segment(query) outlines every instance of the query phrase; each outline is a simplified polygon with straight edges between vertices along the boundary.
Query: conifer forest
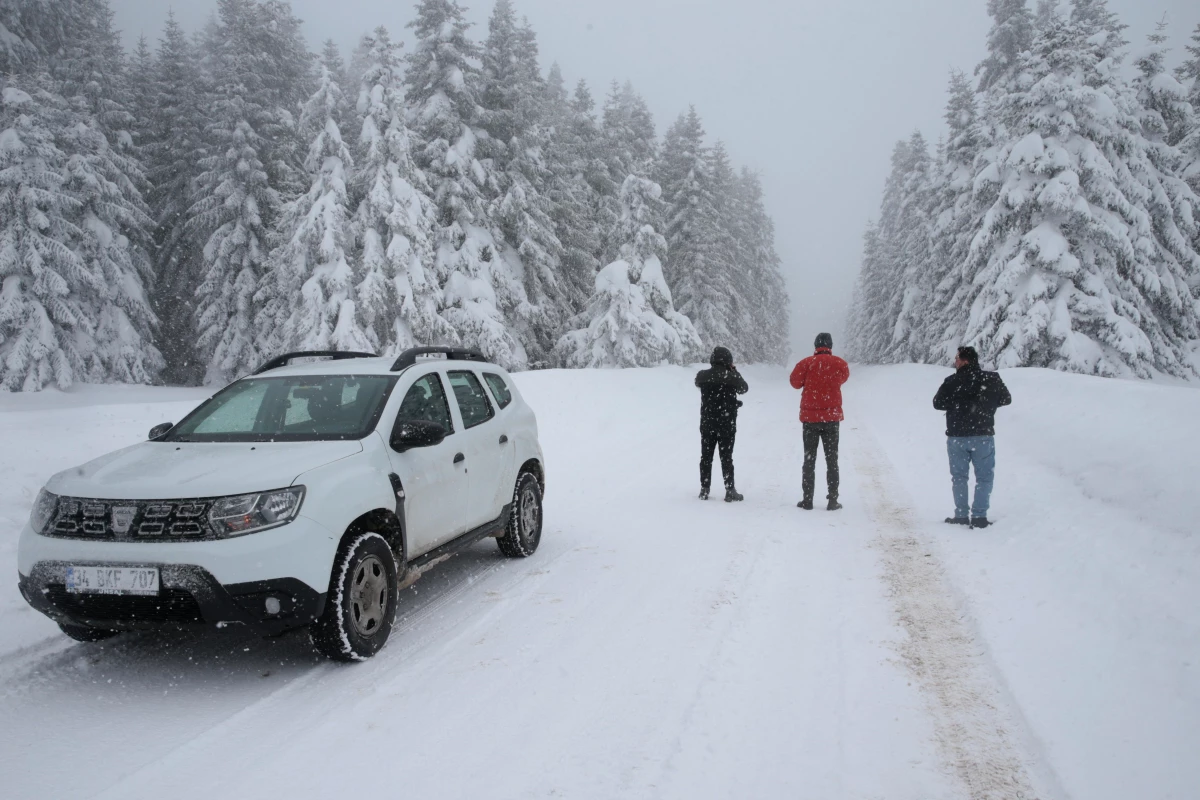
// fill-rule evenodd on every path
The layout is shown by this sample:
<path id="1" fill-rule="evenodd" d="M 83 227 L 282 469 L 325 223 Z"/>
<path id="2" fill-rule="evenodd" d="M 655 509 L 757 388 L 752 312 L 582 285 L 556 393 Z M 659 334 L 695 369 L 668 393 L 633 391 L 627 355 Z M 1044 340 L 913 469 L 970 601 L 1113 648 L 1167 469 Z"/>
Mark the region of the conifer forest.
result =
<path id="1" fill-rule="evenodd" d="M 711 143 L 694 107 L 678 117 L 659 138 L 647 105 L 631 84 L 614 83 L 598 95 L 584 82 L 567 87 L 558 65 L 540 65 L 536 34 L 508 0 L 497 0 L 485 31 L 473 30 L 456 0 L 421 0 L 410 15 L 407 48 L 385 27 L 376 27 L 348 54 L 331 43 L 311 53 L 289 4 L 275 0 L 218 0 L 212 22 L 201 31 L 185 31 L 172 16 L 159 36 L 125 52 L 107 0 L 0 0 L 0 389 L 18 391 L 87 382 L 222 384 L 246 373 L 271 355 L 302 349 L 393 352 L 424 343 L 474 347 L 509 369 L 652 365 L 704 359 L 713 344 L 735 340 L 745 362 L 781 362 L 789 355 L 788 302 L 759 176 L 734 165 L 723 142 Z"/>
<path id="2" fill-rule="evenodd" d="M 1144 42 L 1128 42 L 1125 27 L 1103 0 L 1052 1 L 987 0 L 992 23 L 985 58 L 972 75 L 952 73 L 945 110 L 946 134 L 934 146 L 919 132 L 896 144 L 878 216 L 865 231 L 861 269 L 847 325 L 851 357 L 869 363 L 950 362 L 960 344 L 975 345 L 984 361 L 1002 367 L 1033 366 L 1106 376 L 1195 378 L 1200 365 L 1200 24 L 1182 53 L 1168 53 L 1166 20 Z"/>

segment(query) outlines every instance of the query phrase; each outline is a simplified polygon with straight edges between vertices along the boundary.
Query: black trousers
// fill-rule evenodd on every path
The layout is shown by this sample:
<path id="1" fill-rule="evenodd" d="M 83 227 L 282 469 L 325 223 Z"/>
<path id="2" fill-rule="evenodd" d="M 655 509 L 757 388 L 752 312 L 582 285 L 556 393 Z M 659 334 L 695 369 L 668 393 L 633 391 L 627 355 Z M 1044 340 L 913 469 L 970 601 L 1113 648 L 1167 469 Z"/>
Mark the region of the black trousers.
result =
<path id="1" fill-rule="evenodd" d="M 803 495 L 805 500 L 812 500 L 815 488 L 815 470 L 818 442 L 823 445 L 828 489 L 828 499 L 834 500 L 838 498 L 840 477 L 838 463 L 838 452 L 840 429 L 840 422 L 803 423 L 803 435 L 804 455 L 802 479 Z"/>
<path id="2" fill-rule="evenodd" d="M 711 475 L 713 463 L 714 450 L 719 448 L 724 483 L 727 489 L 735 487 L 734 478 L 733 451 L 736 435 L 736 428 L 714 429 L 707 429 L 701 428 L 701 449 L 700 470 L 701 486 L 708 489 L 711 485 Z"/>

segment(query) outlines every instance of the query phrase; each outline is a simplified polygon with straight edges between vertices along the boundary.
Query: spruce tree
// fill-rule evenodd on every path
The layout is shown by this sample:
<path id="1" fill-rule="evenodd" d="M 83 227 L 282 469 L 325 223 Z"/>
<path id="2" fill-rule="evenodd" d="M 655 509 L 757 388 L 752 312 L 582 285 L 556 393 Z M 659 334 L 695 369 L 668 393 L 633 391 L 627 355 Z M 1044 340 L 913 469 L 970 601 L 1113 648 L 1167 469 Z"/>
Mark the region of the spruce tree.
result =
<path id="1" fill-rule="evenodd" d="M 1189 374 L 1187 341 L 1197 338 L 1195 303 L 1187 281 L 1200 263 L 1194 247 L 1194 219 L 1179 210 L 1197 204 L 1185 185 L 1159 169 L 1141 129 L 1136 95 L 1120 74 L 1121 26 L 1102 0 L 1074 0 L 1071 19 L 1052 18 L 1040 32 L 1021 67 L 1026 75 L 1012 84 L 995 105 L 1009 137 L 998 149 L 994 169 L 977 177 L 977 183 L 994 183 L 996 200 L 986 214 L 972 252 L 974 282 L 983 288 L 972 304 L 965 338 L 999 366 L 1034 365 L 1105 375 L 1149 376 L 1152 369 L 1178 375 Z"/>
<path id="2" fill-rule="evenodd" d="M 353 243 L 347 185 L 349 171 L 355 164 L 337 123 L 344 113 L 346 102 L 336 76 L 342 67 L 335 48 L 327 45 L 317 90 L 307 102 L 299 119 L 299 133 L 311 142 L 304 166 L 312 182 L 308 191 L 285 205 L 278 221 L 276 237 L 280 244 L 272 255 L 270 269 L 264 279 L 269 289 L 258 294 L 266 300 L 258 318 L 258 349 L 265 354 L 302 350 L 370 350 L 377 345 L 360 327 L 353 284 L 355 279 L 347 257 Z"/>
<path id="3" fill-rule="evenodd" d="M 417 6 L 417 16 L 410 24 L 417 42 L 408 58 L 408 98 L 416 133 L 423 145 L 416 153 L 418 166 L 427 174 L 438 215 L 436 246 L 438 272 L 444 275 L 444 315 L 466 345 L 477 348 L 494 361 L 513 369 L 525 367 L 530 359 L 515 330 L 530 309 L 521 281 L 498 241 L 502 238 L 486 214 L 486 197 L 499 194 L 499 184 L 478 150 L 490 150 L 487 133 L 480 126 L 485 119 L 479 100 L 481 78 L 478 63 L 481 48 L 468 38 L 464 10 L 455 0 L 422 0 Z"/>
<path id="4" fill-rule="evenodd" d="M 1033 39 L 1033 20 L 1028 9 L 1027 0 L 988 0 L 987 10 L 993 21 L 987 42 L 989 55 L 975 70 L 979 78 L 979 89 L 984 91 L 990 88 L 1014 68 L 1021 54 L 1029 48 Z"/>
<path id="5" fill-rule="evenodd" d="M 364 40 L 363 73 L 357 106 L 361 121 L 354 184 L 359 201 L 352 220 L 358 245 L 356 285 L 358 319 L 375 347 L 390 353 L 420 344 L 454 344 L 460 340 L 450 321 L 445 317 L 442 284 L 446 275 L 436 254 L 438 228 L 435 205 L 428 195 L 429 188 L 413 157 L 414 138 L 405 121 L 403 70 L 399 43 L 393 43 L 387 30 L 381 27 Z"/>
<path id="6" fill-rule="evenodd" d="M 774 224 L 766 209 L 761 182 L 757 174 L 743 166 L 736 187 L 740 220 L 738 238 L 740 267 L 749 273 L 751 327 L 742 335 L 754 359 L 769 363 L 784 364 L 790 355 L 789 318 L 788 297 L 784 279 L 780 270 L 781 260 L 775 248 Z"/>
<path id="7" fill-rule="evenodd" d="M 553 178 L 547 162 L 551 129 L 546 123 L 547 105 L 546 89 L 538 67 L 536 37 L 527 22 L 518 25 L 510 0 L 498 0 L 489 22 L 489 34 L 483 48 L 482 102 L 483 126 L 495 148 L 493 160 L 497 192 L 488 205 L 488 213 L 501 234 L 505 250 L 518 258 L 528 307 L 513 322 L 532 365 L 547 365 L 571 308 L 567 292 L 559 280 L 563 250 L 552 215 L 554 210 L 549 193 Z"/>
<path id="8" fill-rule="evenodd" d="M 151 102 L 139 142 L 151 187 L 146 198 L 154 224 L 152 233 L 155 280 L 151 302 L 160 321 L 159 340 L 166 362 L 165 378 L 171 383 L 197 383 L 202 379 L 205 365 L 197 360 L 194 347 L 196 291 L 202 279 L 203 243 L 186 225 L 193 198 L 194 182 L 200 173 L 199 163 L 206 155 L 199 55 L 173 14 L 169 12 L 147 87 L 142 90 Z"/>
<path id="9" fill-rule="evenodd" d="M 657 215 L 653 207 L 659 200 L 661 188 L 649 179 L 632 175 L 625 180 L 620 194 L 622 205 L 620 235 L 623 240 L 619 258 L 605 267 L 596 276 L 594 293 L 585 311 L 574 321 L 579 327 L 564 336 L 558 343 L 559 359 L 568 367 L 618 367 L 653 366 L 665 363 L 680 364 L 701 347 L 700 340 L 689 320 L 674 309 L 671 294 L 663 274 L 662 260 L 667 250 L 666 240 L 654 229 L 652 221 Z"/>
<path id="10" fill-rule="evenodd" d="M 737 325 L 731 312 L 730 299 L 733 293 L 719 253 L 718 212 L 713 192 L 708 149 L 704 144 L 704 130 L 696 109 L 692 108 L 669 128 L 664 138 L 659 174 L 666 204 L 666 236 L 669 248 L 667 279 L 674 295 L 677 308 L 692 320 L 705 348 L 731 340 Z"/>

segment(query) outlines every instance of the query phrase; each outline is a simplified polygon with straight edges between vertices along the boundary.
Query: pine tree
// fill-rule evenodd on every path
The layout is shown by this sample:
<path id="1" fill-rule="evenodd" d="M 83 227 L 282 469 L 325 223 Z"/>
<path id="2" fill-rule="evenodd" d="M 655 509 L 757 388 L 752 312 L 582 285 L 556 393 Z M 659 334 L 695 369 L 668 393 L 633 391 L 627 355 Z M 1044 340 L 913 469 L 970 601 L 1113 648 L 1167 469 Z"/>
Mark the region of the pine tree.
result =
<path id="1" fill-rule="evenodd" d="M 360 249 L 357 287 L 359 319 L 374 346 L 391 353 L 419 344 L 450 344 L 458 342 L 458 335 L 445 315 L 441 282 L 447 276 L 438 270 L 436 207 L 428 195 L 428 187 L 412 156 L 413 137 L 405 122 L 403 71 L 398 44 L 392 42 L 386 29 L 381 27 L 363 42 L 367 46 L 357 108 L 361 119 L 355 185 L 360 200 L 354 214 L 354 230 Z"/>
<path id="2" fill-rule="evenodd" d="M 205 135 L 211 146 L 210 154 L 200 161 L 202 172 L 197 179 L 196 200 L 189 210 L 190 232 L 203 242 L 203 279 L 197 288 L 196 349 L 206 367 L 204 381 L 210 384 L 225 383 L 255 367 L 260 360 L 255 324 L 258 308 L 256 297 L 270 250 L 268 236 L 282 203 L 277 183 L 287 179 L 277 174 L 274 185 L 267 166 L 281 164 L 270 155 L 270 146 L 261 131 L 276 128 L 279 119 L 270 94 L 260 77 L 261 59 L 254 47 L 259 16 L 253 0 L 218 0 L 219 22 L 215 34 L 213 107 Z"/>
<path id="3" fill-rule="evenodd" d="M 1193 44 L 1185 47 L 1190 57 L 1176 70 L 1176 75 L 1188 92 L 1188 98 L 1192 112 L 1178 145 L 1185 161 L 1183 174 L 1194 192 L 1200 196 L 1200 23 L 1191 36 Z M 1196 292 L 1200 297 L 1200 281 L 1193 281 Z M 1200 249 L 1200 241 L 1196 245 Z"/>
<path id="4" fill-rule="evenodd" d="M 1195 221 L 1178 209 L 1196 205 L 1185 185 L 1160 171 L 1142 134 L 1136 97 L 1119 73 L 1122 28 L 1102 0 L 1075 0 L 1070 20 L 1055 17 L 1039 33 L 1021 68 L 1027 74 L 1008 88 L 996 106 L 1010 138 L 997 149 L 996 169 L 976 179 L 998 187 L 973 248 L 974 281 L 984 289 L 973 302 L 965 338 L 1001 366 L 1033 365 L 1106 375 L 1134 374 L 1146 378 L 1153 369 L 1177 375 L 1189 373 L 1186 341 L 1197 338 L 1196 309 L 1187 281 L 1200 262 L 1193 246 Z"/>
<path id="5" fill-rule="evenodd" d="M 95 333 L 95 320 L 83 300 L 84 292 L 98 293 L 104 288 L 69 244 L 82 234 L 74 221 L 82 204 L 64 186 L 67 155 L 58 148 L 53 134 L 66 110 L 64 100 L 45 87 L 51 82 L 46 75 L 12 81 L 3 91 L 0 143 L 0 389 L 34 391 L 53 384 L 64 389 L 86 374 L 87 343 Z"/>
<path id="6" fill-rule="evenodd" d="M 559 358 L 566 366 L 587 368 L 649 366 L 670 363 L 680 364 L 702 345 L 689 319 L 674 310 L 670 291 L 663 274 L 662 261 L 667 249 L 666 241 L 654 228 L 651 221 L 656 215 L 653 207 L 661 195 L 661 188 L 650 179 L 629 175 L 621 189 L 622 212 L 620 228 L 623 241 L 619 258 L 597 273 L 594 293 L 585 312 L 575 320 L 581 327 L 565 335 L 558 343 Z"/>
<path id="7" fill-rule="evenodd" d="M 538 64 L 536 37 L 527 22 L 518 26 L 510 0 L 498 0 L 489 23 L 489 34 L 483 48 L 482 103 L 484 126 L 494 144 L 494 164 L 498 193 L 489 204 L 488 213 L 500 231 L 506 251 L 519 258 L 524 291 L 530 305 L 515 322 L 522 343 L 528 353 L 531 365 L 547 364 L 567 316 L 572 311 L 566 290 L 558 281 L 563 251 L 552 215 L 554 209 L 549 193 L 553 177 L 547 163 L 550 134 L 549 126 L 543 124 L 546 113 L 546 91 Z"/>
<path id="8" fill-rule="evenodd" d="M 1172 146 L 1178 145 L 1186 135 L 1193 110 L 1188 101 L 1187 90 L 1165 69 L 1166 46 L 1166 22 L 1159 22 L 1154 33 L 1148 36 L 1148 45 L 1135 59 L 1134 64 L 1138 71 L 1134 84 L 1142 109 L 1141 122 L 1144 136 L 1155 142 L 1163 142 Z"/>
<path id="9" fill-rule="evenodd" d="M 961 342 L 966 320 L 963 310 L 970 306 L 975 290 L 969 268 L 971 243 L 982 224 L 982 216 L 988 205 L 975 192 L 976 161 L 990 142 L 986 126 L 980 118 L 977 97 L 965 75 L 955 70 L 951 75 L 945 118 L 948 130 L 945 148 L 934 178 L 930 220 L 933 243 L 930 284 L 933 288 L 930 308 L 922 326 L 924 359 L 933 363 L 948 363 Z"/>
<path id="10" fill-rule="evenodd" d="M 416 162 L 428 177 L 439 217 L 436 244 L 438 272 L 447 276 L 444 283 L 445 319 L 455 328 L 464 344 L 476 348 L 504 367 L 516 369 L 526 366 L 529 357 L 514 331 L 522 317 L 527 317 L 530 307 L 515 268 L 497 241 L 501 238 L 486 214 L 486 197 L 499 194 L 499 184 L 476 150 L 490 150 L 487 133 L 479 126 L 485 118 L 479 103 L 480 70 L 477 64 L 481 49 L 466 36 L 469 26 L 462 7 L 453 0 L 421 0 L 411 24 L 417 43 L 408 58 L 408 97 L 415 131 L 422 143 Z"/>
<path id="11" fill-rule="evenodd" d="M 146 198 L 155 225 L 152 233 L 155 280 L 152 304 L 160 321 L 160 345 L 166 361 L 165 379 L 174 383 L 196 383 L 203 377 L 204 364 L 197 362 L 194 348 L 196 291 L 202 279 L 202 241 L 187 229 L 188 210 L 193 201 L 193 184 L 200 173 L 198 162 L 206 156 L 199 59 L 193 46 L 171 12 L 164 29 L 151 75 L 139 81 L 149 105 L 139 141 L 151 187 Z"/>
<path id="12" fill-rule="evenodd" d="M 580 82 L 573 97 L 568 98 L 556 64 L 551 70 L 547 85 L 546 115 L 549 126 L 550 143 L 547 149 L 547 169 L 549 180 L 546 193 L 551 202 L 551 218 L 555 226 L 555 233 L 563 247 L 561 263 L 561 282 L 569 310 L 580 311 L 592 292 L 595 275 L 599 265 L 598 255 L 602 250 L 601 231 L 594 212 L 599 206 L 599 197 L 589 177 L 594 171 L 599 134 L 592 112 L 593 104 L 585 83 Z"/>
<path id="13" fill-rule="evenodd" d="M 276 235 L 281 244 L 272 254 L 271 269 L 265 278 L 270 291 L 260 290 L 259 296 L 267 298 L 258 318 L 259 350 L 267 354 L 298 350 L 371 350 L 375 345 L 359 325 L 348 253 L 353 247 L 346 173 L 353 167 L 353 159 L 342 137 L 338 119 L 343 115 L 346 101 L 336 78 L 341 66 L 335 47 L 327 44 L 318 87 L 303 109 L 299 122 L 300 134 L 311 141 L 305 166 L 312 182 L 309 191 L 286 204 L 280 216 Z"/>
<path id="14" fill-rule="evenodd" d="M 607 262 L 615 258 L 622 243 L 614 234 L 621 214 L 620 190 L 626 177 L 632 175 L 647 177 L 651 174 L 656 154 L 655 132 L 653 119 L 645 102 L 629 82 L 619 86 L 614 80 L 603 110 L 599 146 L 606 174 L 597 187 L 600 195 L 597 206 L 600 211 L 597 221 L 602 230 L 609 232 L 609 237 L 602 245 L 602 259 Z M 656 227 L 662 227 L 662 220 L 655 220 Z"/>
<path id="15" fill-rule="evenodd" d="M 988 0 L 988 12 L 994 21 L 988 36 L 989 56 L 977 67 L 976 72 L 979 77 L 979 87 L 981 91 L 989 89 L 1014 68 L 1021 54 L 1029 48 L 1033 39 L 1033 21 L 1029 12 L 1026 0 Z"/>
<path id="16" fill-rule="evenodd" d="M 666 204 L 666 233 L 670 258 L 667 275 L 678 309 L 692 320 L 705 348 L 731 340 L 736 326 L 730 305 L 733 290 L 718 253 L 718 211 L 713 193 L 708 150 L 703 143 L 705 133 L 698 115 L 693 107 L 669 128 L 664 138 L 659 174 Z"/>
<path id="17" fill-rule="evenodd" d="M 789 317 L 788 298 L 785 282 L 780 269 L 781 261 L 775 247 L 774 224 L 766 210 L 761 182 L 757 174 L 743 167 L 736 188 L 741 218 L 741 224 L 738 237 L 739 249 L 739 263 L 749 272 L 752 293 L 749 297 L 751 318 L 750 327 L 742 336 L 754 359 L 769 363 L 783 364 L 790 355 Z"/>

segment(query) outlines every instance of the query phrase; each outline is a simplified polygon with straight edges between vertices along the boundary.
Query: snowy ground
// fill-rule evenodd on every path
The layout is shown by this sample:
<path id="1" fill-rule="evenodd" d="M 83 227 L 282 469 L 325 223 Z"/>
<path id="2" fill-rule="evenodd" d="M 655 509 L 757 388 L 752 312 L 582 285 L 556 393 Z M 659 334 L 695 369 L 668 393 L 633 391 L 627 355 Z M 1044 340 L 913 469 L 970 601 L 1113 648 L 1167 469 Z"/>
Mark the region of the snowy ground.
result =
<path id="1" fill-rule="evenodd" d="M 539 415 L 548 464 L 547 526 L 541 550 L 531 560 L 507 562 L 488 541 L 423 578 L 403 596 L 402 618 L 387 650 L 366 664 L 340 668 L 314 658 L 301 634 L 265 642 L 236 634 L 124 636 L 103 644 L 75 645 L 22 603 L 15 588 L 15 538 L 38 488 L 50 473 L 139 438 L 156 422 L 177 419 L 206 394 L 193 390 L 107 388 L 0 398 L 0 798 L 340 796 L 476 798 L 1074 798 L 1078 800 L 1195 798 L 1200 774 L 1200 492 L 1196 491 L 1200 396 L 1195 389 L 1101 380 L 1030 370 L 1005 372 L 1016 403 L 1000 412 L 995 527 L 984 532 L 951 529 L 939 521 L 951 510 L 941 420 L 928 403 L 945 370 L 927 367 L 856 369 L 846 389 L 842 512 L 799 512 L 799 402 L 780 368 L 751 368 L 736 453 L 745 504 L 696 501 L 697 397 L 689 371 L 677 369 L 524 373 L 517 380 Z"/>

